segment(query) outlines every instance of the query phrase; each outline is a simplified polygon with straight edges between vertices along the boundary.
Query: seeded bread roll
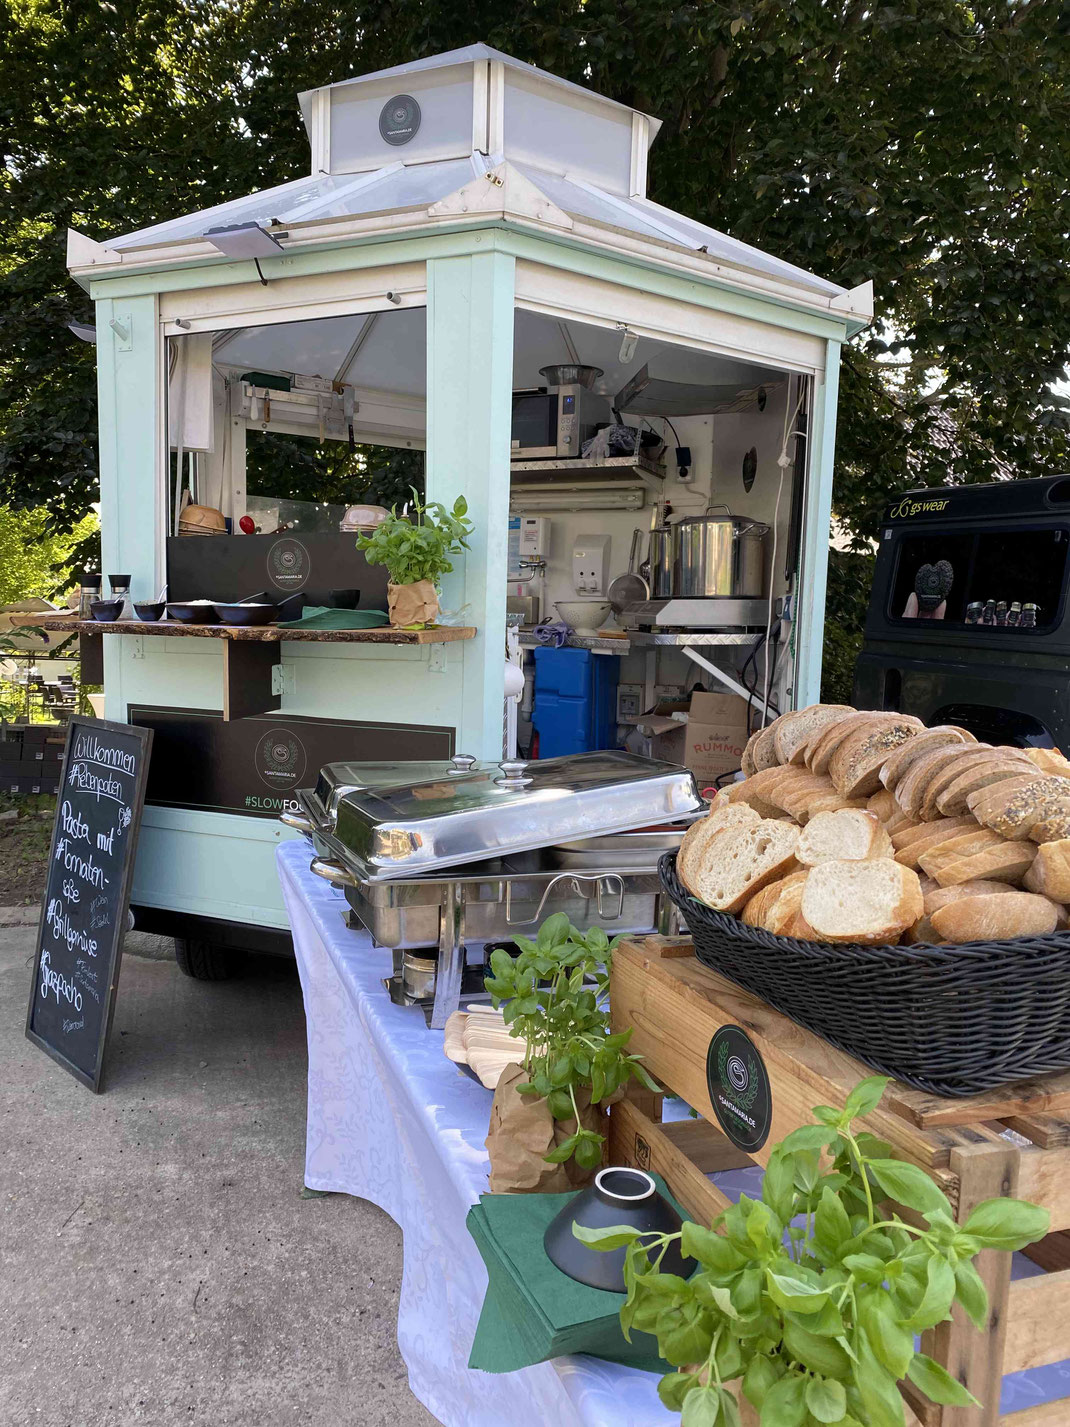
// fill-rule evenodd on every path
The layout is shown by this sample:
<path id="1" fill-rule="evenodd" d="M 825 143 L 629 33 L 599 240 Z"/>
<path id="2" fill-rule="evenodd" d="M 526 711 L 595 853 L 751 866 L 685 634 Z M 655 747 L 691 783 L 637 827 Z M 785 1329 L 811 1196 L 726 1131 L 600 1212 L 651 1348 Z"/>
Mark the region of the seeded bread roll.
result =
<path id="1" fill-rule="evenodd" d="M 1048 899 L 1030 893 L 1013 891 L 1007 895 L 970 897 L 947 905 L 933 912 L 931 922 L 939 940 L 954 943 L 1008 939 L 1013 937 L 1047 935 L 1055 931 L 1057 922 L 1057 910 Z"/>
<path id="2" fill-rule="evenodd" d="M 913 739 L 919 732 L 916 722 L 900 718 L 871 731 L 861 730 L 840 744 L 830 760 L 829 774 L 838 790 L 850 797 L 869 796 L 880 787 L 880 770 L 890 754 Z"/>
<path id="3" fill-rule="evenodd" d="M 1035 843 L 1043 844 L 1064 839 L 1070 837 L 1070 814 L 1063 812 L 1056 812 L 1042 819 L 1033 825 L 1030 832 L 1030 837 Z"/>
<path id="4" fill-rule="evenodd" d="M 965 746 L 974 742 L 971 736 L 956 726 L 947 725 L 919 731 L 915 737 L 891 752 L 880 770 L 879 778 L 885 788 L 894 789 L 900 779 L 917 759 L 939 747 L 950 746 Z"/>
<path id="5" fill-rule="evenodd" d="M 737 913 L 756 892 L 794 869 L 799 830 L 786 822 L 763 820 L 751 826 L 731 828 L 712 838 L 699 865 L 689 868 L 685 886 L 693 896 L 716 910 Z"/>
<path id="6" fill-rule="evenodd" d="M 851 706 L 816 704 L 783 716 L 775 726 L 774 743 L 779 763 L 783 765 L 792 763 L 796 752 L 816 730 L 856 711 Z"/>
<path id="7" fill-rule="evenodd" d="M 822 812 L 811 819 L 801 833 L 796 855 L 800 863 L 812 866 L 827 861 L 842 860 L 846 861 L 865 860 L 892 856 L 893 850 L 891 840 L 875 816 L 863 809 Z"/>
<path id="8" fill-rule="evenodd" d="M 921 916 L 923 901 L 919 881 L 915 872 L 888 859 L 860 862 L 830 861 L 813 868 L 804 886 L 801 914 L 812 929 L 817 939 L 833 942 L 876 944 L 892 944 Z"/>
<path id="9" fill-rule="evenodd" d="M 960 764 L 949 768 L 932 780 L 929 791 L 940 814 L 953 816 L 967 811 L 967 798 L 974 791 L 1029 772 L 1028 761 L 1011 749 L 996 748 L 965 753 Z"/>
<path id="10" fill-rule="evenodd" d="M 1070 902 L 1070 837 L 1047 842 L 1038 847 L 1035 859 L 1023 879 L 1025 887 L 1035 893 L 1042 894 L 1060 903 Z"/>
<path id="11" fill-rule="evenodd" d="M 934 874 L 942 887 L 977 880 L 994 880 L 1018 884 L 1022 881 L 1036 855 L 1036 847 L 1032 843 L 1003 841 L 998 845 L 994 845 L 974 855 L 957 859 Z"/>
<path id="12" fill-rule="evenodd" d="M 967 801 L 978 820 L 1010 839 L 1023 839 L 1029 836 L 1034 826 L 1046 818 L 1062 813 L 1070 814 L 1070 779 L 1054 776 L 1047 776 L 1021 782 L 1017 779 L 1008 780 L 994 788 L 974 792 Z"/>

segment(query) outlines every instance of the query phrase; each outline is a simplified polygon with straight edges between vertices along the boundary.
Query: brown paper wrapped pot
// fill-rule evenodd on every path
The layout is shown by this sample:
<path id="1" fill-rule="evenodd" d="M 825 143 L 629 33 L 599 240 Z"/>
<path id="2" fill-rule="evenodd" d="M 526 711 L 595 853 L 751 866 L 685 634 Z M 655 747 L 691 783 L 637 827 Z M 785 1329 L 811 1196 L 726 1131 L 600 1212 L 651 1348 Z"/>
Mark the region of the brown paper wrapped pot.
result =
<path id="1" fill-rule="evenodd" d="M 433 623 L 439 612 L 439 601 L 434 585 L 429 579 L 405 585 L 388 584 L 388 609 L 391 626 L 398 627 Z"/>
<path id="2" fill-rule="evenodd" d="M 543 1157 L 577 1130 L 575 1120 L 554 1120 L 543 1097 L 519 1094 L 517 1086 L 528 1082 L 528 1073 L 521 1065 L 513 1064 L 505 1067 L 495 1092 L 486 1144 L 491 1162 L 489 1186 L 492 1193 L 559 1193 L 582 1187 L 591 1181 L 596 1170 L 583 1170 L 572 1158 L 565 1164 L 547 1163 Z M 589 1104 L 589 1089 L 575 1092 L 583 1127 L 604 1134 L 606 1127 L 605 1108 Z"/>

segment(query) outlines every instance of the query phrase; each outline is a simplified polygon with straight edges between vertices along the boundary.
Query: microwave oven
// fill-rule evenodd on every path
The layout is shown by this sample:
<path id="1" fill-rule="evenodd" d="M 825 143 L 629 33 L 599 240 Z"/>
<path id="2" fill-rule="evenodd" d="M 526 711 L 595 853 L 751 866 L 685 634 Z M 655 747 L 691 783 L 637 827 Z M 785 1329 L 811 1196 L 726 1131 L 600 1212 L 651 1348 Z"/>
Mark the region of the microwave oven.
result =
<path id="1" fill-rule="evenodd" d="M 512 459 L 555 458 L 580 457 L 583 444 L 595 434 L 599 426 L 609 423 L 613 418 L 608 400 L 577 384 L 568 384 L 551 390 L 541 389 L 514 391 L 512 398 L 511 452 Z"/>

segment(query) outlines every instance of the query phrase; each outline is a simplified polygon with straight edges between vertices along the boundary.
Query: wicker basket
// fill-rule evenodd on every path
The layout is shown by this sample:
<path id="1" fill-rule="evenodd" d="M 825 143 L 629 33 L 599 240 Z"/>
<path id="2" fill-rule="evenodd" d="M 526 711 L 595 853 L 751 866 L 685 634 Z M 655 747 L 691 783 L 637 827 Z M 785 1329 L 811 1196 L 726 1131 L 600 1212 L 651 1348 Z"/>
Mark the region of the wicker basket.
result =
<path id="1" fill-rule="evenodd" d="M 1070 933 L 950 946 L 870 946 L 805 942 L 747 926 L 732 916 L 712 910 L 690 896 L 676 876 L 676 853 L 667 853 L 658 864 L 662 884 L 685 918 L 699 960 L 862 1062 L 921 1089 L 944 1096 L 962 1097 L 1029 1076 L 1070 1069 Z"/>

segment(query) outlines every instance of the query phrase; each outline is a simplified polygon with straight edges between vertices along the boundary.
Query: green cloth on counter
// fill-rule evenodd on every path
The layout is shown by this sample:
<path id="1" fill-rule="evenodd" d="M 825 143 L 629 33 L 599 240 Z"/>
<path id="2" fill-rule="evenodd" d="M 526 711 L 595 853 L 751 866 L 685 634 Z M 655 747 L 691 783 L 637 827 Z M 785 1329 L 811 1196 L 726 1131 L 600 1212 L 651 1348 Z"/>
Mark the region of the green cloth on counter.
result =
<path id="1" fill-rule="evenodd" d="M 299 620 L 280 621 L 278 627 L 286 628 L 322 630 L 355 630 L 376 628 L 389 624 L 389 614 L 378 610 L 362 610 L 327 607 L 306 606 Z"/>
<path id="2" fill-rule="evenodd" d="M 484 1194 L 468 1213 L 467 1226 L 487 1266 L 489 1283 L 470 1355 L 469 1367 L 495 1373 L 509 1372 L 569 1353 L 586 1353 L 662 1375 L 673 1370 L 658 1354 L 655 1337 L 635 1330 L 630 1345 L 624 1338 L 618 1316 L 626 1295 L 585 1287 L 562 1272 L 550 1261 L 542 1244 L 545 1230 L 573 1193 L 549 1194 Z M 654 1176 L 660 1190 L 684 1216 L 659 1176 Z"/>

